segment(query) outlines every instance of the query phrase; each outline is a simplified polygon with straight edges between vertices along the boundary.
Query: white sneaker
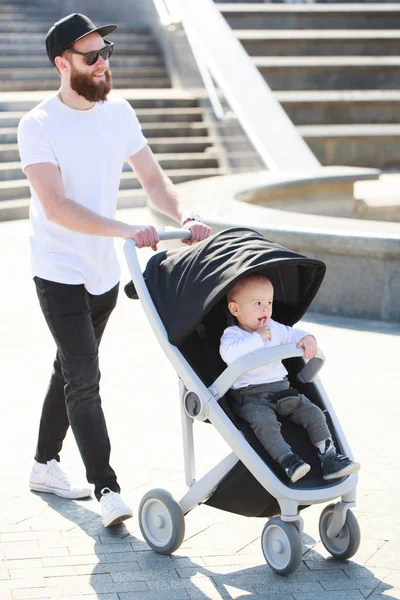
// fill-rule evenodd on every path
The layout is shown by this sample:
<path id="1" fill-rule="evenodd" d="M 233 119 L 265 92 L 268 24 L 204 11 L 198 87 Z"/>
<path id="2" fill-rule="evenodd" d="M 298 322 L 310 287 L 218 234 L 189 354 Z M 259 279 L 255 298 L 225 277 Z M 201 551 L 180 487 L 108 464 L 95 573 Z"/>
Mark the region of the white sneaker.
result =
<path id="1" fill-rule="evenodd" d="M 45 464 L 42 464 L 35 461 L 32 470 L 30 474 L 29 483 L 30 490 L 51 493 L 64 498 L 75 499 L 85 498 L 91 496 L 91 488 L 73 488 L 70 483 L 67 476 L 62 470 L 56 460 L 52 459 Z"/>
<path id="2" fill-rule="evenodd" d="M 113 526 L 119 524 L 125 520 L 131 518 L 133 514 L 132 510 L 124 503 L 119 493 L 111 491 L 109 488 L 104 488 L 101 492 L 102 496 L 100 502 L 102 512 L 103 524 L 106 527 Z"/>

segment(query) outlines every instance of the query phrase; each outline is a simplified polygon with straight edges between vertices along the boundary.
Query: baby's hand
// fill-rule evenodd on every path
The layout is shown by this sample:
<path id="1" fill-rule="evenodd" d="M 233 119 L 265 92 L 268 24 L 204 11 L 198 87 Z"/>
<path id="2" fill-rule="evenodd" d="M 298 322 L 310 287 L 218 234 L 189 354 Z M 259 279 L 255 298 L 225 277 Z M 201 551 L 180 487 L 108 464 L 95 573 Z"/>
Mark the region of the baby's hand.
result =
<path id="1" fill-rule="evenodd" d="M 271 340 L 272 338 L 270 327 L 266 325 L 261 325 L 256 331 L 261 337 L 263 340 L 263 341 L 267 340 Z"/>
<path id="2" fill-rule="evenodd" d="M 297 348 L 304 348 L 304 358 L 306 359 L 310 359 L 314 357 L 316 353 L 317 349 L 317 343 L 315 338 L 311 335 L 306 335 L 308 336 L 303 337 L 301 341 L 297 344 Z"/>

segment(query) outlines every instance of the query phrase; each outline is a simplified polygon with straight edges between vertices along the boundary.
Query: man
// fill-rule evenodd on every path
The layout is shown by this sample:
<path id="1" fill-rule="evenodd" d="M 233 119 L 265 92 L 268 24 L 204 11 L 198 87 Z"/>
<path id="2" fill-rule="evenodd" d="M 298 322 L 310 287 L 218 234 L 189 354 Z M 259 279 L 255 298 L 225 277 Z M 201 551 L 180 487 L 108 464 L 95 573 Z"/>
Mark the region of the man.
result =
<path id="1" fill-rule="evenodd" d="M 104 526 L 114 525 L 132 516 L 132 511 L 122 500 L 116 475 L 109 463 L 110 445 L 99 393 L 98 347 L 109 317 L 116 304 L 120 273 L 112 238 L 135 239 L 138 248 L 149 247 L 156 249 L 159 239 L 154 226 L 132 225 L 115 219 L 117 196 L 124 159 L 131 165 L 150 199 L 157 208 L 192 231 L 191 243 L 202 240 L 210 235 L 210 229 L 193 216 L 183 216 L 175 187 L 160 168 L 146 142 L 134 111 L 124 99 L 108 95 L 112 87 L 109 65 L 113 44 L 103 38 L 116 29 L 116 24 L 97 27 L 83 14 L 70 14 L 53 25 L 46 36 L 46 49 L 50 60 L 60 73 L 61 85 L 58 93 L 42 102 L 22 118 L 17 132 L 22 165 L 31 187 L 31 254 L 33 274 L 41 309 L 57 346 L 57 353 L 48 391 L 44 400 L 35 459 L 29 482 L 31 490 L 49 492 L 68 498 L 81 498 L 91 494 L 90 488 L 75 489 L 59 466 L 59 452 L 70 424 L 86 469 L 87 480 L 94 485 L 94 492 L 101 505 Z"/>

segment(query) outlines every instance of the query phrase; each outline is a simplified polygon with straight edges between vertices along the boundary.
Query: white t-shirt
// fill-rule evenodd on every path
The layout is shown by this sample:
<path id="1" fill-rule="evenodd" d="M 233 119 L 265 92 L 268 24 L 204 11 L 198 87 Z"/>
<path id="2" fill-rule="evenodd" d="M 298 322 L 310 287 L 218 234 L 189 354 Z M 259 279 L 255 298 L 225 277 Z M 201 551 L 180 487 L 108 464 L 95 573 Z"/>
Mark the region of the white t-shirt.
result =
<path id="1" fill-rule="evenodd" d="M 237 359 L 253 351 L 266 347 L 268 348 L 284 344 L 295 343 L 299 343 L 302 338 L 311 334 L 302 330 L 289 327 L 270 319 L 268 322 L 271 332 L 271 340 L 263 340 L 257 332 L 252 333 L 245 331 L 237 326 L 231 326 L 225 329 L 220 342 L 220 353 L 223 360 L 229 365 Z M 236 380 L 232 386 L 235 389 L 260 384 L 274 382 L 282 380 L 288 373 L 281 361 L 275 362 L 257 367 L 243 374 L 240 378 Z"/>
<path id="2" fill-rule="evenodd" d="M 119 185 L 124 161 L 145 147 L 147 143 L 133 109 L 125 99 L 110 95 L 107 101 L 96 103 L 92 109 L 83 111 L 73 109 L 62 103 L 57 96 L 52 96 L 39 104 L 21 119 L 18 129 L 18 142 L 23 171 L 29 165 L 39 163 L 52 163 L 60 169 L 66 197 L 105 217 L 114 218 L 116 209 Z M 30 214 L 32 233 L 30 238 L 32 271 L 34 276 L 61 283 L 74 284 L 83 284 L 90 293 L 98 295 L 107 291 L 118 283 L 120 274 L 113 238 L 85 234 L 70 230 L 48 220 L 36 192 L 31 186 Z"/>

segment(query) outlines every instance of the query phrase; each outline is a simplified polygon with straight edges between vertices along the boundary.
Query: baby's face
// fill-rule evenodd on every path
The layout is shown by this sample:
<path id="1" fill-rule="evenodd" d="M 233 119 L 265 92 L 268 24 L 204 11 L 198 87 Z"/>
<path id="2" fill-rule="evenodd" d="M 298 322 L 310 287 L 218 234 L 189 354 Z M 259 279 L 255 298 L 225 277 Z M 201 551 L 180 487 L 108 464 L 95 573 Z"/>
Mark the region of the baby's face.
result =
<path id="1" fill-rule="evenodd" d="M 256 331 L 259 327 L 266 324 L 271 317 L 272 313 L 273 296 L 274 292 L 272 284 L 267 280 L 265 282 L 261 281 L 251 281 L 246 285 L 240 289 L 228 306 L 232 314 L 237 318 L 239 326 L 246 331 L 252 332 Z"/>

